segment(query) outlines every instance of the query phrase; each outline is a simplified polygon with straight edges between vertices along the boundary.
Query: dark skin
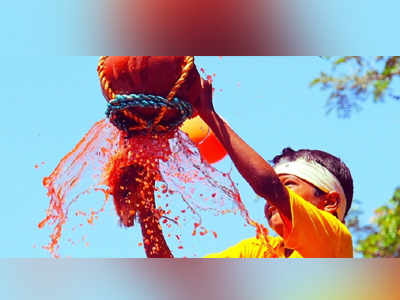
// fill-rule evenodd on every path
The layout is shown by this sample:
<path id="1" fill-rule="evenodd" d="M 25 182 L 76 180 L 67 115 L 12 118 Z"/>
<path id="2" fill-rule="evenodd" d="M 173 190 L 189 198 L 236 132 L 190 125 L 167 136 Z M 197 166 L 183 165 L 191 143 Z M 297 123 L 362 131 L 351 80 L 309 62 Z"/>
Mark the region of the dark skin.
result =
<path id="1" fill-rule="evenodd" d="M 282 174 L 277 176 L 272 166 L 242 139 L 233 130 L 218 114 L 214 109 L 212 101 L 212 89 L 211 84 L 207 81 L 202 79 L 202 92 L 198 102 L 193 104 L 200 116 L 208 125 L 225 148 L 238 171 L 249 184 L 257 195 L 267 200 L 267 205 L 272 208 L 266 209 L 266 216 L 270 225 L 279 235 L 284 236 L 284 227 L 290 232 L 292 219 L 289 195 L 286 186 L 320 209 L 336 214 L 339 196 L 337 192 L 330 192 L 320 196 L 315 196 L 315 187 L 311 184 L 293 175 Z"/>
<path id="2" fill-rule="evenodd" d="M 335 215 L 336 213 L 338 203 L 339 195 L 337 192 L 331 192 L 327 193 L 319 194 L 316 187 L 304 180 L 293 175 L 282 174 L 278 176 L 280 180 L 283 185 L 289 188 L 299 195 L 304 199 L 320 209 L 328 212 Z M 285 222 L 280 213 L 277 207 L 267 202 L 265 206 L 265 215 L 270 225 L 279 235 L 284 236 L 285 232 L 285 225 L 284 227 Z M 290 227 L 286 227 L 287 228 L 290 230 Z"/>

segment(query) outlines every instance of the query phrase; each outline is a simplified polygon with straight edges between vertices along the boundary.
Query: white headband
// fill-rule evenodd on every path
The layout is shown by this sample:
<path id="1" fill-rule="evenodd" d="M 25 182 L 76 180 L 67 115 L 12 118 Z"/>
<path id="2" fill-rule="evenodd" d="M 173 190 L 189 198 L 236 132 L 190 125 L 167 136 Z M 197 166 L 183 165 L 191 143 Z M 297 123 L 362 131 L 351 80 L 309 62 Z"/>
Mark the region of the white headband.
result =
<path id="1" fill-rule="evenodd" d="M 316 162 L 312 161 L 308 161 L 302 158 L 300 158 L 294 161 L 280 163 L 273 167 L 277 174 L 289 174 L 294 175 L 312 184 L 321 190 L 327 193 L 333 191 L 337 192 L 339 195 L 339 201 L 337 211 L 338 218 L 343 221 L 346 208 L 346 197 L 343 189 L 340 183 L 334 175 L 327 169 L 321 165 Z"/>

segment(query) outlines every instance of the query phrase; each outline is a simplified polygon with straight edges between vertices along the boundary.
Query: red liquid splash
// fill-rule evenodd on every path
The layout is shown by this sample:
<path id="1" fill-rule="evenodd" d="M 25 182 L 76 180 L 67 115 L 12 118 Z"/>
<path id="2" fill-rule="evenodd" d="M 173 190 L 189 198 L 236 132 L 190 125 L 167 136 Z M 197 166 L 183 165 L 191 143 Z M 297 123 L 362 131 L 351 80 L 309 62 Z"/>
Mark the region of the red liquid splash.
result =
<path id="1" fill-rule="evenodd" d="M 213 211 L 216 215 L 239 211 L 248 224 L 256 227 L 258 236 L 267 236 L 266 228 L 252 220 L 242 202 L 238 191 L 229 173 L 223 173 L 203 161 L 197 148 L 184 133 L 177 129 L 167 134 L 128 137 L 105 120 L 96 123 L 70 153 L 63 158 L 49 177 L 44 178 L 43 182 L 50 200 L 47 216 L 38 224 L 41 229 L 47 224 L 52 230 L 49 244 L 43 247 L 49 251 L 53 257 L 59 257 L 59 243 L 72 205 L 82 196 L 91 192 L 102 191 L 104 196 L 101 208 L 89 212 L 77 211 L 77 215 L 87 218 L 87 223 L 92 224 L 102 211 L 112 194 L 116 211 L 122 225 L 128 227 L 134 225 L 136 219 L 140 221 L 144 241 L 137 246 L 144 246 L 148 257 L 173 257 L 165 242 L 165 237 L 179 239 L 178 251 L 182 249 L 182 228 L 190 228 L 191 236 L 203 236 L 211 232 L 217 239 L 217 233 L 208 230 L 202 223 L 201 211 Z"/>
<path id="2" fill-rule="evenodd" d="M 43 247 L 49 251 L 54 257 L 58 257 L 59 241 L 62 234 L 64 224 L 66 223 L 70 207 L 77 199 L 83 195 L 93 191 L 102 191 L 106 194 L 103 205 L 99 210 L 94 211 L 94 216 L 103 211 L 109 196 L 108 188 L 101 183 L 101 175 L 102 169 L 115 151 L 116 146 L 113 141 L 118 137 L 118 131 L 109 123 L 105 119 L 96 123 L 80 142 L 76 145 L 74 149 L 63 158 L 50 176 L 43 179 L 43 184 L 47 190 L 47 194 L 50 198 L 50 202 L 46 217 L 38 224 L 39 228 L 43 228 L 47 224 L 54 229 L 50 236 L 51 240 L 49 244 Z"/>

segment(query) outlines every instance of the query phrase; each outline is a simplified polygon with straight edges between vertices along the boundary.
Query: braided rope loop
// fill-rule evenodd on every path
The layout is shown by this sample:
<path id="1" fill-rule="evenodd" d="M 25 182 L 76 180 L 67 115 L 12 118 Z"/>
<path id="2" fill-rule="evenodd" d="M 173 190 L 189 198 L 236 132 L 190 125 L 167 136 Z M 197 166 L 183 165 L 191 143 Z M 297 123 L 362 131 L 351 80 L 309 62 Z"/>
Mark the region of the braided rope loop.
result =
<path id="1" fill-rule="evenodd" d="M 106 111 L 106 116 L 110 119 L 111 123 L 121 130 L 130 133 L 137 132 L 141 132 L 145 133 L 151 131 L 165 132 L 177 127 L 185 121 L 189 117 L 192 115 L 192 108 L 191 104 L 176 97 L 169 100 L 160 96 L 141 94 L 118 95 L 118 93 L 114 99 L 109 102 Z M 154 120 L 150 120 L 148 121 L 144 120 L 128 109 L 131 108 L 137 108 L 139 107 L 164 108 L 165 110 L 172 109 L 176 109 L 179 113 L 179 117 L 175 120 L 167 125 L 158 124 L 157 128 L 154 125 Z M 134 120 L 138 125 L 133 126 L 130 120 Z"/>
<path id="2" fill-rule="evenodd" d="M 109 80 L 107 79 L 104 72 L 104 68 L 105 60 L 106 60 L 108 56 L 101 56 L 98 63 L 97 69 L 98 75 L 100 79 L 101 84 L 105 92 L 108 99 L 114 99 L 116 95 L 111 88 Z"/>
<path id="3" fill-rule="evenodd" d="M 127 132 L 142 131 L 146 131 L 165 132 L 180 125 L 184 120 L 192 115 L 192 106 L 187 102 L 174 97 L 188 77 L 191 70 L 194 66 L 194 56 L 185 56 L 181 74 L 169 93 L 166 98 L 152 95 L 138 94 L 123 95 L 115 93 L 112 88 L 111 83 L 107 78 L 104 70 L 105 66 L 105 62 L 108 56 L 101 56 L 98 63 L 97 72 L 105 95 L 109 102 L 106 114 L 114 125 L 118 128 Z M 157 114 L 152 121 L 147 121 L 132 111 L 126 108 L 149 107 L 159 109 Z M 176 108 L 180 114 L 178 119 L 170 124 L 166 125 L 160 124 L 168 109 Z M 135 123 L 133 126 L 132 119 Z"/>
<path id="4" fill-rule="evenodd" d="M 183 66 L 181 75 L 169 93 L 166 99 L 170 102 L 172 100 L 179 89 L 185 81 L 187 78 L 191 69 L 193 68 L 194 64 L 194 57 L 192 56 L 186 56 L 184 60 L 184 64 Z M 158 116 L 154 119 L 153 123 L 153 127 L 156 127 L 165 115 L 167 109 L 166 107 L 162 107 Z"/>

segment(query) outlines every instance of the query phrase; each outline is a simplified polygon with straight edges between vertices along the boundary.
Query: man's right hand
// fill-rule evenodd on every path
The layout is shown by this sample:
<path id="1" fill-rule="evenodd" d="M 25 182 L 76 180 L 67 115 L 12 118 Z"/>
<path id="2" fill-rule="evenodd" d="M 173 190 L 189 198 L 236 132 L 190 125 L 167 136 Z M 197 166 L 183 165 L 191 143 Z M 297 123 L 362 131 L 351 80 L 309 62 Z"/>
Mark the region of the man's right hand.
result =
<path id="1" fill-rule="evenodd" d="M 214 111 L 214 109 L 212 99 L 212 86 L 210 82 L 201 78 L 200 77 L 201 83 L 201 89 L 199 97 L 199 100 L 194 104 L 193 105 L 195 109 L 198 113 L 202 119 L 210 113 Z"/>

